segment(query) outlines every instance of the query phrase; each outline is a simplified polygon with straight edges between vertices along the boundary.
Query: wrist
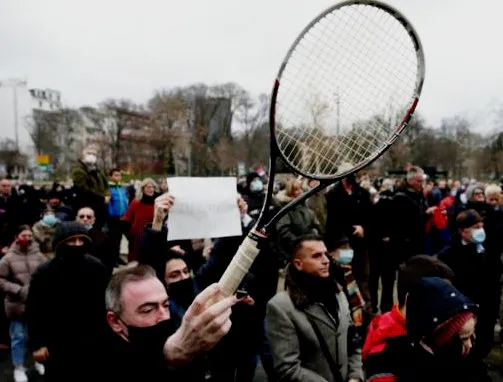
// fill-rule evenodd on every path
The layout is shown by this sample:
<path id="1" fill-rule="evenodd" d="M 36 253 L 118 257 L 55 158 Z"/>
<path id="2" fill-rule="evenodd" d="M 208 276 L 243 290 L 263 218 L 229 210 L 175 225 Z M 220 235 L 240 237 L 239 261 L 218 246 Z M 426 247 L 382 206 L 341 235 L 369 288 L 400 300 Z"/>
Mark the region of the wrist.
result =
<path id="1" fill-rule="evenodd" d="M 169 337 L 164 346 L 163 350 L 165 359 L 168 363 L 169 367 L 173 368 L 182 367 L 186 365 L 190 362 L 192 358 L 188 352 L 180 343 L 177 332 Z"/>
<path id="2" fill-rule="evenodd" d="M 152 229 L 155 230 L 159 231 L 162 230 L 163 218 L 158 216 L 154 216 L 154 217 L 152 225 Z"/>

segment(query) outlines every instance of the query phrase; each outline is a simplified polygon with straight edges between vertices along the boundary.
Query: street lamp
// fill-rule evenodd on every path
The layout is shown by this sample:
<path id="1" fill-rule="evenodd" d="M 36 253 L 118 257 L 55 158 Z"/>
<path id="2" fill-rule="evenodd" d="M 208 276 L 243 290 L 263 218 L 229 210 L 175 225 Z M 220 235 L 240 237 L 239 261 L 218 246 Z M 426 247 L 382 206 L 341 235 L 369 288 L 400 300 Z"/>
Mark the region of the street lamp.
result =
<path id="1" fill-rule="evenodd" d="M 0 87 L 11 87 L 13 91 L 13 98 L 14 118 L 15 138 L 16 148 L 19 152 L 19 125 L 18 106 L 17 91 L 18 87 L 26 87 L 27 83 L 26 81 L 15 79 L 7 79 L 9 80 L 0 81 Z"/>

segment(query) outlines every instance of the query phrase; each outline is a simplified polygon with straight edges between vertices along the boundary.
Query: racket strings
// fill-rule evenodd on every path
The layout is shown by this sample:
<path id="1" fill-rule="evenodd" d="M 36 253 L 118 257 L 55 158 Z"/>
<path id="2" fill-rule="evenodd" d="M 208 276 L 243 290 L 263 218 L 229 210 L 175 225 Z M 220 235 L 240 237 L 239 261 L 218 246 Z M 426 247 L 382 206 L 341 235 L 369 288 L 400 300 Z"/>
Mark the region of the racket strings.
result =
<path id="1" fill-rule="evenodd" d="M 292 53 L 282 74 L 276 108 L 276 119 L 277 143 L 287 161 L 306 175 L 335 175 L 344 163 L 354 167 L 363 162 L 382 149 L 395 132 L 394 114 L 405 114 L 414 97 L 417 83 L 418 61 L 413 42 L 402 24 L 391 15 L 380 8 L 364 5 L 353 5 L 341 8 L 319 20 L 300 40 Z M 321 115 L 314 121 L 312 110 L 307 110 L 314 99 L 327 105 L 319 108 Z"/>

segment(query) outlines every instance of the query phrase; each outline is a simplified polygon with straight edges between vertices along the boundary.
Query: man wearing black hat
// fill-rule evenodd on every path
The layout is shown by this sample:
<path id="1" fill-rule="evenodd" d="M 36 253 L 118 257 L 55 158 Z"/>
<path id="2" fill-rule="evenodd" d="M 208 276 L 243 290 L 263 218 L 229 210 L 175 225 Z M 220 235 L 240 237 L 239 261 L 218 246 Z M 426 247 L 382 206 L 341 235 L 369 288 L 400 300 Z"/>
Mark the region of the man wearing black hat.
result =
<path id="1" fill-rule="evenodd" d="M 62 201 L 62 197 L 63 197 L 62 193 L 55 190 L 49 192 L 47 199 L 47 208 L 53 210 L 57 219 L 61 221 L 70 221 L 74 219 L 75 214 L 71 207 L 65 205 Z"/>
<path id="2" fill-rule="evenodd" d="M 38 268 L 33 275 L 26 304 L 26 312 L 30 345 L 35 361 L 46 364 L 46 382 L 57 381 L 87 381 L 86 365 L 98 351 L 100 341 L 106 328 L 104 297 L 108 276 L 105 268 L 100 261 L 88 254 L 92 242 L 84 226 L 76 222 L 63 222 L 55 233 L 52 246 L 55 252 L 55 257 Z"/>
<path id="3" fill-rule="evenodd" d="M 436 256 L 451 268 L 455 273 L 454 285 L 465 295 L 475 303 L 481 305 L 477 323 L 477 342 L 473 354 L 481 359 L 487 356 L 491 348 L 497 312 L 493 313 L 491 307 L 493 287 L 490 282 L 488 260 L 485 245 L 486 234 L 482 217 L 474 210 L 467 210 L 459 214 L 456 219 L 457 232 L 453 236 L 450 244 Z"/>

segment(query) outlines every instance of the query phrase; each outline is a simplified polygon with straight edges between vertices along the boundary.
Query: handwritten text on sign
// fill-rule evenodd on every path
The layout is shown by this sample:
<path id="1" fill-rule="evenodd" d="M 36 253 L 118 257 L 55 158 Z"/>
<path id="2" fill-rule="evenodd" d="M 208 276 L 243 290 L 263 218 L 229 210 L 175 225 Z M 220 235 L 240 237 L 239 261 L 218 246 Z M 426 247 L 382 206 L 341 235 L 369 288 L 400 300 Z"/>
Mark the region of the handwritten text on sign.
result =
<path id="1" fill-rule="evenodd" d="M 169 191 L 175 198 L 175 202 L 169 211 L 168 226 L 168 240 L 177 240 L 234 236 L 242 235 L 240 214 L 237 204 L 236 178 L 230 177 L 199 178 L 195 177 L 176 177 L 167 179 Z"/>

